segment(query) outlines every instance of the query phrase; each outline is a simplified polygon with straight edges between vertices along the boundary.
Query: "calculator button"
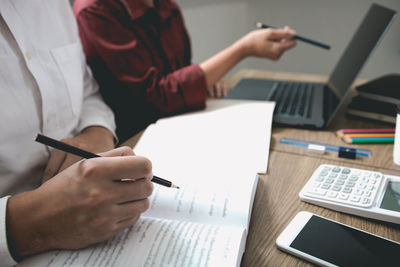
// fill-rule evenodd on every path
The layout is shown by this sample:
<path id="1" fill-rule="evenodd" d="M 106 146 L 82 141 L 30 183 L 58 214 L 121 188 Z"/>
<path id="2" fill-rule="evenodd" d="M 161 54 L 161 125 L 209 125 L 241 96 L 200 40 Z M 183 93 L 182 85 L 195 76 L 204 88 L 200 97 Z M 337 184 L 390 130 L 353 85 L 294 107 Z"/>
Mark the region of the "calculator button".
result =
<path id="1" fill-rule="evenodd" d="M 366 191 L 365 194 L 366 197 L 370 197 L 371 195 L 371 191 Z"/>
<path id="2" fill-rule="evenodd" d="M 340 191 L 342 187 L 340 186 L 334 185 L 332 188 L 333 191 Z"/>
<path id="3" fill-rule="evenodd" d="M 327 196 L 331 198 L 336 198 L 338 194 L 337 192 L 329 191 L 329 192 Z"/>
<path id="4" fill-rule="evenodd" d="M 370 202 L 370 198 L 365 197 L 362 199 L 362 203 L 365 204 L 369 204 Z"/>
<path id="5" fill-rule="evenodd" d="M 334 179 L 330 178 L 328 178 L 324 181 L 327 183 L 331 183 L 329 184 L 333 183 Z"/>
<path id="6" fill-rule="evenodd" d="M 355 184 L 356 183 L 350 181 L 346 183 L 346 186 L 349 187 L 353 187 Z"/>
<path id="7" fill-rule="evenodd" d="M 372 185 L 368 185 L 367 188 L 367 190 L 372 190 L 370 191 L 374 190 L 374 186 Z"/>
<path id="8" fill-rule="evenodd" d="M 359 189 L 356 189 L 355 193 L 353 194 L 358 195 L 363 195 L 364 191 Z"/>
<path id="9" fill-rule="evenodd" d="M 360 197 L 358 196 L 353 195 L 350 197 L 350 201 L 355 202 L 359 202 L 360 201 Z"/>
<path id="10" fill-rule="evenodd" d="M 337 180 L 335 183 L 335 185 L 343 185 L 344 183 L 344 181 L 342 180 Z"/>
<path id="11" fill-rule="evenodd" d="M 366 187 L 366 184 L 364 183 L 360 183 L 358 186 L 358 188 L 363 189 L 367 188 Z"/>
<path id="12" fill-rule="evenodd" d="M 353 181 L 354 182 L 358 180 L 358 176 L 352 175 L 349 179 L 349 181 Z"/>
<path id="13" fill-rule="evenodd" d="M 323 176 L 318 176 L 315 180 L 315 181 L 320 182 L 321 182 L 325 179 L 324 178 Z"/>
<path id="14" fill-rule="evenodd" d="M 324 176 L 328 175 L 329 172 L 324 170 L 320 173 L 320 176 Z"/>
<path id="15" fill-rule="evenodd" d="M 361 177 L 361 182 L 368 183 L 369 179 L 367 177 L 363 177 L 362 179 Z"/>
<path id="16" fill-rule="evenodd" d="M 378 181 L 375 179 L 371 179 L 370 182 L 372 184 L 374 184 Z"/>
<path id="17" fill-rule="evenodd" d="M 379 178 L 382 176 L 380 174 L 376 173 L 374 173 L 373 177 L 375 178 Z"/>
<path id="18" fill-rule="evenodd" d="M 341 175 L 340 175 L 338 179 L 345 180 L 346 180 L 348 176 L 343 174 Z"/>
<path id="19" fill-rule="evenodd" d="M 349 196 L 349 195 L 344 193 L 340 193 L 339 195 L 339 199 L 343 200 L 347 200 Z"/>
<path id="20" fill-rule="evenodd" d="M 331 178 L 336 178 L 338 175 L 336 173 L 332 173 L 328 176 Z"/>
<path id="21" fill-rule="evenodd" d="M 347 168 L 343 168 L 342 173 L 344 174 L 348 174 L 352 171 L 351 170 Z"/>
<path id="22" fill-rule="evenodd" d="M 332 172 L 340 172 L 341 168 L 339 167 L 334 167 L 332 170 Z"/>
<path id="23" fill-rule="evenodd" d="M 348 187 L 346 187 L 341 191 L 344 193 L 351 193 L 352 191 L 352 189 Z"/>
<path id="24" fill-rule="evenodd" d="M 327 192 L 326 190 L 317 188 L 312 188 L 314 189 L 308 190 L 308 193 L 314 194 L 316 195 L 325 196 Z"/>
<path id="25" fill-rule="evenodd" d="M 368 179 L 371 175 L 371 173 L 367 172 L 366 171 L 363 175 L 364 177 L 368 177 Z"/>
<path id="26" fill-rule="evenodd" d="M 324 189 L 329 189 L 330 188 L 330 184 L 326 184 L 326 183 L 322 185 L 321 188 Z"/>
<path id="27" fill-rule="evenodd" d="M 313 187 L 317 188 L 322 184 L 318 182 L 314 182 L 313 185 Z"/>

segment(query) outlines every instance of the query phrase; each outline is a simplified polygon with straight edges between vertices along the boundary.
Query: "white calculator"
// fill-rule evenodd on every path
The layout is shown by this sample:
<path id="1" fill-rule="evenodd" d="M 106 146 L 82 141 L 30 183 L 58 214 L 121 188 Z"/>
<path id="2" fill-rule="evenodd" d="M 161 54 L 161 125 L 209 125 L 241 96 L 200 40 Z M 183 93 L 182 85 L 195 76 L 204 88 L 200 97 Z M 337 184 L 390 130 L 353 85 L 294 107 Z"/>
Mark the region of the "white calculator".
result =
<path id="1" fill-rule="evenodd" d="M 386 175 L 379 172 L 333 165 L 323 164 L 318 167 L 299 194 L 301 200 L 314 204 L 335 210 L 364 217 L 400 224 L 400 177 Z"/>

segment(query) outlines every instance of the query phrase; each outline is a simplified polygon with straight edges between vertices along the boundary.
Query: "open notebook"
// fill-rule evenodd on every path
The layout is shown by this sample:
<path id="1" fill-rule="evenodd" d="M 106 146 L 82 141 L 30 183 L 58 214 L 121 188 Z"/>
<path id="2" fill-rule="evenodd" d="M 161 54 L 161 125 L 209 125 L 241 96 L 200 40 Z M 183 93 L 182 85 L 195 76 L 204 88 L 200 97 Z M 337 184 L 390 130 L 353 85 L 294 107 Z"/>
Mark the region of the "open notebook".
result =
<path id="1" fill-rule="evenodd" d="M 179 190 L 154 185 L 154 191 L 150 199 L 150 207 L 132 227 L 106 241 L 82 250 L 72 251 L 58 251 L 48 252 L 28 259 L 22 262 L 20 266 L 239 266 L 244 250 L 253 201 L 257 185 L 258 172 L 266 172 L 274 104 L 260 101 L 214 100 L 208 101 L 206 110 L 173 117 L 160 120 L 145 131 L 134 150 L 136 154 L 145 156 L 152 160 L 154 173 L 180 186 Z"/>

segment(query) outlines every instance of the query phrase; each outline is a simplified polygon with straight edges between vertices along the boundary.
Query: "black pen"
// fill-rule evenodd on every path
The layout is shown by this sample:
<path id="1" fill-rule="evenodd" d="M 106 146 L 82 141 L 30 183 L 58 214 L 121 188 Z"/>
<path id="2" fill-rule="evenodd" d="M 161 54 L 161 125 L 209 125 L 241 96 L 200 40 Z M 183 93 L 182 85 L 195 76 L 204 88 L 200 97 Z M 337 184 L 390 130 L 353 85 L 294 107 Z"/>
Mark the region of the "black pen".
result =
<path id="1" fill-rule="evenodd" d="M 324 44 L 320 42 L 304 37 L 297 35 L 296 34 L 295 39 L 297 39 L 307 43 L 320 47 L 328 50 L 330 49 L 330 45 Z M 256 22 L 256 27 L 259 28 L 272 28 L 276 29 L 277 27 L 267 25 L 260 22 L 258 22 L 257 24 Z"/>
<path id="2" fill-rule="evenodd" d="M 88 159 L 91 158 L 100 157 L 102 157 L 98 155 L 81 149 L 73 146 L 40 134 L 37 134 L 35 141 L 36 141 L 43 144 L 60 150 L 80 157 Z M 153 175 L 152 182 L 168 187 L 175 188 L 179 189 L 179 187 L 175 185 L 171 182 L 162 178 Z"/>

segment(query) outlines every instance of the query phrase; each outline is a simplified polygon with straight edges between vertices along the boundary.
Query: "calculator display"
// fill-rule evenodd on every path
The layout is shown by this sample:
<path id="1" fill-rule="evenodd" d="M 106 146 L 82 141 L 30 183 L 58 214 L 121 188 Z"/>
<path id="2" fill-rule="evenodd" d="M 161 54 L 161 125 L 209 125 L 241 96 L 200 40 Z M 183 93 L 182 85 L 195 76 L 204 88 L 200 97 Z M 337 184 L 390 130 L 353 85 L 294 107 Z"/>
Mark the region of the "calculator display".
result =
<path id="1" fill-rule="evenodd" d="M 382 202 L 380 208 L 400 212 L 400 182 L 390 181 L 389 181 L 386 188 Z"/>
<path id="2" fill-rule="evenodd" d="M 400 245 L 394 242 L 360 231 L 356 229 L 327 220 L 316 216 L 312 216 L 305 226 L 289 246 L 305 253 L 339 266 L 394 266 L 400 262 Z"/>

